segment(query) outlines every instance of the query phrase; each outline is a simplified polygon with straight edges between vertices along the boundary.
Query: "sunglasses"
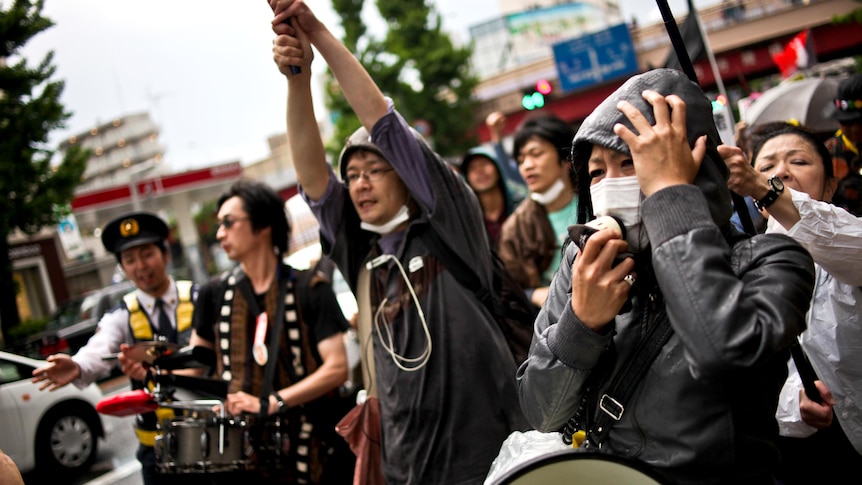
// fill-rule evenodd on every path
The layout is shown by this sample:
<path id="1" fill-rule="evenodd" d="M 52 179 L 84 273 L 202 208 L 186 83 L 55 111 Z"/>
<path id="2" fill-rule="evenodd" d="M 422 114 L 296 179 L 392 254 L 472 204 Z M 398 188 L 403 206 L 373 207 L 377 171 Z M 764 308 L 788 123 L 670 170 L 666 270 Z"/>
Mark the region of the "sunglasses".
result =
<path id="1" fill-rule="evenodd" d="M 228 230 L 232 228 L 232 226 L 238 222 L 250 219 L 248 217 L 239 217 L 235 218 L 226 218 L 222 220 L 217 222 L 216 227 L 217 231 L 221 226 Z"/>

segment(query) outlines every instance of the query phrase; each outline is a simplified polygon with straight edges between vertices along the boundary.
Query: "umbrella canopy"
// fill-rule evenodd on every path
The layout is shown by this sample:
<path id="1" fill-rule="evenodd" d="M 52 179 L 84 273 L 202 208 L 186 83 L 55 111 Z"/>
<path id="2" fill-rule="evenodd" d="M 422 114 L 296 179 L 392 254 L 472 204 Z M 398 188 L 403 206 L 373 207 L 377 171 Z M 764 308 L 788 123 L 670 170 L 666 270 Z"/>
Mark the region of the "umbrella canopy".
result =
<path id="1" fill-rule="evenodd" d="M 285 205 L 286 213 L 292 229 L 288 243 L 288 250 L 285 260 L 296 269 L 307 269 L 312 262 L 320 258 L 321 252 L 319 241 L 319 224 L 308 205 L 298 193 L 286 201 Z"/>
<path id="2" fill-rule="evenodd" d="M 813 131 L 820 132 L 835 131 L 838 127 L 838 122 L 824 115 L 824 109 L 831 104 L 837 93 L 838 81 L 832 78 L 805 78 L 800 80 L 783 83 L 766 91 L 753 102 L 743 117 L 750 127 L 770 122 L 796 120 Z"/>

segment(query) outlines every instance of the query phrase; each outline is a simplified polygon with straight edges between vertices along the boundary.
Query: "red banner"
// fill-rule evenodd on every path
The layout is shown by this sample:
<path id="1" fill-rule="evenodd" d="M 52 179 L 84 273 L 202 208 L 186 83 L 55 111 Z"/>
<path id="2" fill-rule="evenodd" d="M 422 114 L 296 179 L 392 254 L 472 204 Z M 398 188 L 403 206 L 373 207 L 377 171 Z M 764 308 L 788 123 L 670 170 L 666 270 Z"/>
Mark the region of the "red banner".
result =
<path id="1" fill-rule="evenodd" d="M 785 47 L 782 51 L 772 55 L 774 61 L 781 72 L 782 77 L 786 78 L 792 75 L 799 70 L 807 68 L 816 63 L 816 57 L 810 41 L 809 31 L 807 29 L 794 37 Z"/>

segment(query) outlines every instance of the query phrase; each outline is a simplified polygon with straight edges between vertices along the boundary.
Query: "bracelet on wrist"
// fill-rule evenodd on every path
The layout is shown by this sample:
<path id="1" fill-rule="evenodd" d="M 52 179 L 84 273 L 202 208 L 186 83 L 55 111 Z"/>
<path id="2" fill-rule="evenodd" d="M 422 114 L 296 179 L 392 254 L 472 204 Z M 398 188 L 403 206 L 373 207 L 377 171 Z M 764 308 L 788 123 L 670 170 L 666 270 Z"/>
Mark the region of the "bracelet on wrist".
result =
<path id="1" fill-rule="evenodd" d="M 275 413 L 279 413 L 285 411 L 288 407 L 285 401 L 278 393 L 279 392 L 271 392 L 272 396 L 274 396 L 276 400 L 276 404 Z"/>

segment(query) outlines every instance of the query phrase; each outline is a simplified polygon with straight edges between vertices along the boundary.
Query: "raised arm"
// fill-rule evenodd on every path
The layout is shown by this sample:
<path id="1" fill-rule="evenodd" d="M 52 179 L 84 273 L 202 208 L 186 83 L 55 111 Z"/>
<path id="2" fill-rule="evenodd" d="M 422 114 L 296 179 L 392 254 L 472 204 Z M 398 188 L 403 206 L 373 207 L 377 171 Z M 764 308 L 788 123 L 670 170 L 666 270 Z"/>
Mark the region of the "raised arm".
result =
<path id="1" fill-rule="evenodd" d="M 375 123 L 388 112 L 387 103 L 383 95 L 368 73 L 358 60 L 331 32 L 327 27 L 318 20 L 305 2 L 301 0 L 271 0 L 275 15 L 273 23 L 276 33 L 292 34 L 291 27 L 282 23 L 289 18 L 298 31 L 304 31 L 308 39 L 324 58 L 338 81 L 347 100 L 366 129 L 370 132 Z M 302 34 L 298 33 L 300 40 Z"/>
<path id="2" fill-rule="evenodd" d="M 310 82 L 313 53 L 305 30 L 299 26 L 295 28 L 281 20 L 273 23 L 273 31 L 278 35 L 273 42 L 273 57 L 280 70 L 287 78 L 288 83 L 286 112 L 288 145 L 297 175 L 297 181 L 311 200 L 318 200 L 323 197 L 329 182 L 330 172 L 327 164 L 325 151 L 315 116 Z M 302 71 L 297 74 L 291 74 L 291 66 L 299 66 Z"/>

